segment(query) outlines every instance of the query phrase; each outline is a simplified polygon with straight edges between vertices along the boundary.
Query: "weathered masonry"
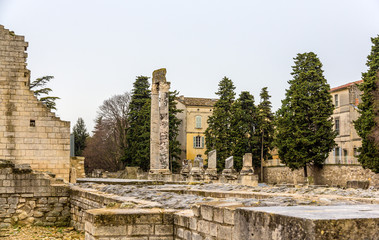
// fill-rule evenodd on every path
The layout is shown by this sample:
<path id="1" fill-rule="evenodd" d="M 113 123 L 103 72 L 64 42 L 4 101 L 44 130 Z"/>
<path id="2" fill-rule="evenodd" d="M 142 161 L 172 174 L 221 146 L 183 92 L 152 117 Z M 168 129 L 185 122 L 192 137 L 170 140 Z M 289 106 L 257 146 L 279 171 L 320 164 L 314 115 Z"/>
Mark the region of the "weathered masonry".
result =
<path id="1" fill-rule="evenodd" d="M 25 53 L 28 43 L 24 41 L 24 37 L 16 35 L 11 31 L 4 29 L 4 26 L 0 25 L 0 158 L 10 160 L 15 164 L 27 163 L 31 165 L 32 169 L 43 171 L 49 171 L 66 180 L 69 181 L 70 157 L 69 153 L 70 147 L 69 137 L 70 133 L 70 123 L 61 120 L 38 100 L 29 89 L 30 79 L 30 73 L 26 66 L 27 53 Z"/>
<path id="2" fill-rule="evenodd" d="M 151 103 L 151 128 L 150 151 L 150 174 L 151 178 L 159 178 L 159 175 L 163 174 L 166 175 L 170 174 L 169 165 L 169 94 L 170 82 L 166 82 L 166 69 L 162 68 L 154 71 L 152 80 Z"/>

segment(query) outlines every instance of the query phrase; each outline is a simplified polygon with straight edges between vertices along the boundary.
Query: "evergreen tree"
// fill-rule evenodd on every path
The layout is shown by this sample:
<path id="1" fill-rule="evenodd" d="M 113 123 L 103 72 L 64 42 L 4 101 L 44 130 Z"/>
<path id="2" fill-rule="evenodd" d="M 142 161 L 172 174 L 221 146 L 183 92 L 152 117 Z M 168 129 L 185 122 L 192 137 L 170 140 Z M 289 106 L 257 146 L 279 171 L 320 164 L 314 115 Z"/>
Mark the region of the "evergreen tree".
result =
<path id="1" fill-rule="evenodd" d="M 359 88 L 362 92 L 362 101 L 358 107 L 361 114 L 355 123 L 355 127 L 359 136 L 362 138 L 362 146 L 359 150 L 358 160 L 364 168 L 370 168 L 374 173 L 379 173 L 379 157 L 378 134 L 378 129 L 379 123 L 377 122 L 379 110 L 378 101 L 378 92 L 379 78 L 378 74 L 379 70 L 379 35 L 371 40 L 373 44 L 370 55 L 367 58 L 368 71 L 362 74 L 363 83 L 359 85 Z"/>
<path id="2" fill-rule="evenodd" d="M 176 90 L 172 92 L 170 90 L 169 95 L 169 158 L 171 165 L 171 171 L 173 172 L 177 172 L 180 168 L 180 162 L 177 161 L 180 160 L 181 149 L 180 148 L 180 143 L 177 139 L 179 132 L 179 127 L 182 121 L 178 119 L 177 114 L 183 111 L 183 110 L 177 108 L 175 100 L 179 94 Z"/>
<path id="3" fill-rule="evenodd" d="M 260 94 L 261 101 L 258 107 L 258 115 L 259 115 L 258 119 L 259 123 L 258 122 L 259 127 L 257 136 L 258 138 L 258 143 L 257 145 L 258 149 L 258 153 L 257 158 L 255 161 L 260 163 L 255 166 L 261 166 L 261 158 L 266 161 L 270 156 L 270 151 L 273 146 L 274 124 L 274 115 L 271 110 L 272 106 L 271 107 L 270 96 L 267 90 L 267 87 L 263 87 Z"/>
<path id="4" fill-rule="evenodd" d="M 83 119 L 82 118 L 78 118 L 77 123 L 74 125 L 73 130 L 74 137 L 75 151 L 75 156 L 83 156 L 82 153 L 86 146 L 86 140 L 89 136 Z"/>
<path id="5" fill-rule="evenodd" d="M 257 147 L 258 141 L 256 133 L 258 127 L 257 123 L 258 123 L 257 109 L 254 103 L 254 97 L 249 92 L 243 91 L 233 105 L 233 115 L 231 127 L 231 133 L 233 140 L 233 146 L 234 166 L 237 171 L 240 171 L 243 165 L 243 155 L 246 153 L 252 153 L 254 157 L 253 160 L 253 166 L 259 166 L 260 162 L 254 161 L 257 160 L 258 149 Z"/>
<path id="6" fill-rule="evenodd" d="M 217 149 L 217 166 L 218 170 L 222 170 L 224 167 L 226 158 L 232 155 L 233 151 L 232 141 L 233 142 L 231 131 L 232 109 L 235 96 L 235 92 L 234 91 L 235 87 L 232 81 L 225 76 L 218 84 L 219 87 L 216 93 L 219 97 L 219 100 L 215 103 L 213 113 L 208 120 L 208 127 L 205 132 L 206 141 L 206 145 L 207 149 L 206 154 L 213 149 Z"/>
<path id="7" fill-rule="evenodd" d="M 151 92 L 149 89 L 148 77 L 142 76 L 138 76 L 133 85 L 132 96 L 128 121 L 130 126 L 127 129 L 127 146 L 128 146 L 123 159 L 128 166 L 139 166 L 142 170 L 147 171 L 150 169 L 150 127 L 151 105 Z M 172 171 L 174 171 L 180 166 L 175 160 L 180 158 L 181 150 L 179 141 L 176 140 L 179 132 L 179 126 L 181 122 L 175 115 L 183 110 L 177 109 L 175 99 L 178 94 L 177 90 L 173 92 L 169 92 L 169 148 L 170 154 L 169 158 L 172 165 Z"/>
<path id="8" fill-rule="evenodd" d="M 48 108 L 50 109 L 57 110 L 56 107 L 56 103 L 55 101 L 61 98 L 57 97 L 49 96 L 48 95 L 52 90 L 51 88 L 46 87 L 46 86 L 50 80 L 54 78 L 53 76 L 44 76 L 42 77 L 37 79 L 30 83 L 29 88 L 31 90 L 35 93 L 34 94 L 38 99 L 40 101 Z M 47 96 L 42 97 L 41 95 L 45 95 Z"/>
<path id="9" fill-rule="evenodd" d="M 311 52 L 308 53 L 298 54 L 295 59 L 295 66 L 292 67 L 293 71 L 292 73 L 293 79 L 288 81 L 290 87 L 286 91 L 286 97 L 282 102 L 282 106 L 278 111 L 276 145 L 278 148 L 279 156 L 283 163 L 292 169 L 304 168 L 304 177 L 307 177 L 307 165 L 314 165 L 318 166 L 323 164 L 329 153 L 335 145 L 334 139 L 337 133 L 333 130 L 333 121 L 331 117 L 334 108 L 331 97 L 329 93 L 330 87 L 323 75 L 322 64 L 315 53 Z"/>
<path id="10" fill-rule="evenodd" d="M 145 171 L 149 171 L 150 161 L 150 116 L 151 108 L 150 110 L 151 95 L 149 87 L 148 77 L 144 76 L 138 76 L 135 81 L 133 85 L 132 96 L 131 101 L 129 107 L 130 110 L 128 119 L 129 125 L 127 129 L 127 137 L 126 135 L 127 147 L 125 155 L 123 159 L 128 166 L 138 166 Z"/>

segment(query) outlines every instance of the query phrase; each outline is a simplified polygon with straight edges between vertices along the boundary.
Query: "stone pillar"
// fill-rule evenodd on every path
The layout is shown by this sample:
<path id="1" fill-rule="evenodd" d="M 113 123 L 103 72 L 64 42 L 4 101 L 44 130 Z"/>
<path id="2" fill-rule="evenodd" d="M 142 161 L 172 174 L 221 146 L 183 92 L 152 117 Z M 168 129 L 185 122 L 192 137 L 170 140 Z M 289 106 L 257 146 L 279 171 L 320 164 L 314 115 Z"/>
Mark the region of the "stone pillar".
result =
<path id="1" fill-rule="evenodd" d="M 150 150 L 150 175 L 163 174 L 170 174 L 169 165 L 169 97 L 169 93 L 170 83 L 166 81 L 166 69 L 162 68 L 154 71 L 152 80 L 151 101 L 151 127 Z"/>
<path id="2" fill-rule="evenodd" d="M 225 168 L 222 173 L 223 177 L 227 180 L 236 180 L 237 178 L 237 173 L 235 169 L 234 168 L 234 158 L 232 155 L 225 160 Z"/>
<path id="3" fill-rule="evenodd" d="M 246 153 L 245 155 L 244 153 L 243 160 L 243 168 L 242 168 L 240 173 L 243 174 L 253 174 L 254 172 L 252 165 L 252 153 Z"/>
<path id="4" fill-rule="evenodd" d="M 215 150 L 213 150 L 208 153 L 208 167 L 205 173 L 211 180 L 215 180 L 216 177 L 217 179 L 217 151 Z"/>
<path id="5" fill-rule="evenodd" d="M 257 186 L 258 184 L 258 176 L 256 175 L 254 175 L 254 170 L 252 164 L 252 153 L 245 153 L 243 157 L 243 167 L 238 178 L 239 181 L 238 182 L 243 185 L 253 186 Z"/>

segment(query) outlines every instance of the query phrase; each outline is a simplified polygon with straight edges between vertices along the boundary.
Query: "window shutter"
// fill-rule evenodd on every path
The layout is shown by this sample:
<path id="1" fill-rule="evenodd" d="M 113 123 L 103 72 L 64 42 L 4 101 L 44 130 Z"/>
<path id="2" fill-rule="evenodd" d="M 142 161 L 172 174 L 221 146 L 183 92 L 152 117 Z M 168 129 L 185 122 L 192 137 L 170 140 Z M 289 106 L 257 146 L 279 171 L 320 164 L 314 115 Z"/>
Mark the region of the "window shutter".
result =
<path id="1" fill-rule="evenodd" d="M 193 148 L 196 148 L 196 137 L 194 135 L 193 140 Z"/>
<path id="2" fill-rule="evenodd" d="M 202 136 L 201 141 L 201 145 L 203 149 L 204 147 L 205 141 L 204 140 L 204 136 Z"/>
<path id="3" fill-rule="evenodd" d="M 196 116 L 195 120 L 196 128 L 201 128 L 201 116 Z"/>

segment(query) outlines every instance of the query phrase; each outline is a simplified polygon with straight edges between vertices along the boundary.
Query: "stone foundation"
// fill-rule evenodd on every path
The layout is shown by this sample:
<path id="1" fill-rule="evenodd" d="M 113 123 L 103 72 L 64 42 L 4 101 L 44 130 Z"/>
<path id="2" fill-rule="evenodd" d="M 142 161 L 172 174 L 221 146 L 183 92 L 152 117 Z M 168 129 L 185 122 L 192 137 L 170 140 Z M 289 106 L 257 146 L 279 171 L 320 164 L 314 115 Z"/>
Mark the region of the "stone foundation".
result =
<path id="1" fill-rule="evenodd" d="M 0 228 L 9 227 L 14 224 L 31 224 L 45 226 L 68 226 L 70 222 L 69 189 L 65 184 L 57 184 L 54 179 L 46 174 L 32 171 L 29 166 L 22 165 L 18 166 L 6 160 L 0 160 Z"/>

